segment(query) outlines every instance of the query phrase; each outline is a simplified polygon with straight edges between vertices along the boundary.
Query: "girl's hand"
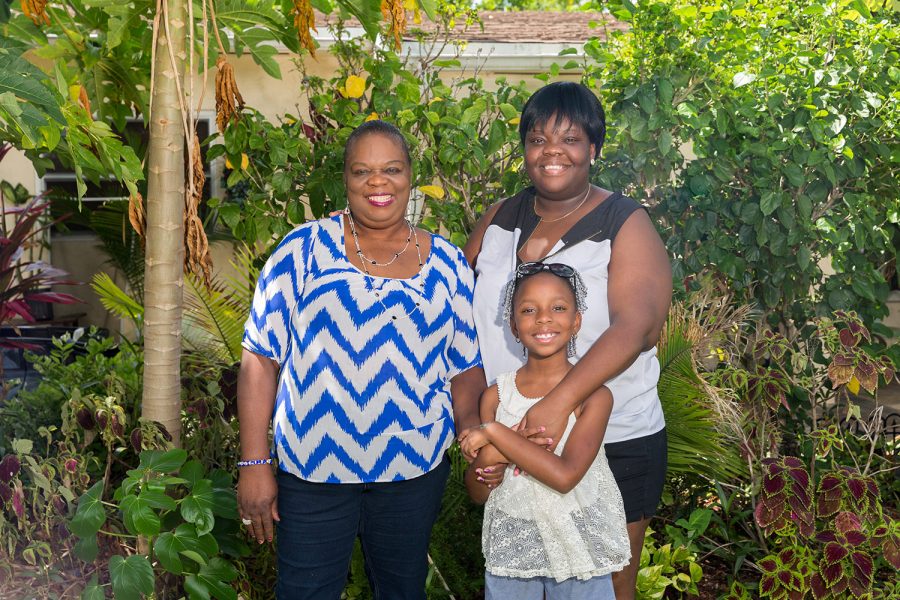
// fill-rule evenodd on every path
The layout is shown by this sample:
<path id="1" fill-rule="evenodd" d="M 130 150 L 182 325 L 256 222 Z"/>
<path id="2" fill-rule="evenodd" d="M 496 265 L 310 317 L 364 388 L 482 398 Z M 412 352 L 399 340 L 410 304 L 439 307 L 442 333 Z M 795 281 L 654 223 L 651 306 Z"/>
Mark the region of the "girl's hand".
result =
<path id="1" fill-rule="evenodd" d="M 481 468 L 476 468 L 477 481 L 478 481 L 490 489 L 496 488 L 503 481 L 507 465 L 506 463 L 498 463 Z"/>
<path id="2" fill-rule="evenodd" d="M 464 454 L 465 455 L 474 457 L 477 456 L 478 450 L 489 443 L 487 435 L 480 428 L 474 427 L 467 430 L 466 436 L 461 440 L 460 444 Z"/>
<path id="3" fill-rule="evenodd" d="M 457 441 L 459 442 L 463 455 L 467 462 L 471 463 L 475 460 L 477 453 L 473 454 L 469 454 L 466 449 L 466 447 L 463 443 L 471 433 L 479 431 L 479 427 L 477 424 L 476 426 L 470 427 L 460 432 L 457 437 Z"/>

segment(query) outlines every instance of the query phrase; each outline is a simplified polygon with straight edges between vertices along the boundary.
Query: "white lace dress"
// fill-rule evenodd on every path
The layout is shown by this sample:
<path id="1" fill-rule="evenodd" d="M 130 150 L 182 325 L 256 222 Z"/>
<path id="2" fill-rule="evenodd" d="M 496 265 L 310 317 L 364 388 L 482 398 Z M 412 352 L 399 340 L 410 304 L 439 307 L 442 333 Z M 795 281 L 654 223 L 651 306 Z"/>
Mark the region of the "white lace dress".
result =
<path id="1" fill-rule="evenodd" d="M 513 577 L 550 577 L 560 581 L 571 578 L 586 579 L 621 570 L 631 558 L 622 499 L 602 446 L 596 458 L 580 482 L 568 494 L 562 494 L 528 476 L 513 477 L 512 467 L 508 468 L 502 484 L 491 493 L 485 507 L 482 542 L 487 571 L 493 575 Z M 500 401 L 496 416 L 498 422 L 511 426 L 519 422 L 526 412 L 538 399 L 524 397 L 516 388 L 514 371 L 499 376 L 497 382 Z M 576 419 L 571 415 L 565 432 L 556 449 L 556 454 L 561 454 Z"/>

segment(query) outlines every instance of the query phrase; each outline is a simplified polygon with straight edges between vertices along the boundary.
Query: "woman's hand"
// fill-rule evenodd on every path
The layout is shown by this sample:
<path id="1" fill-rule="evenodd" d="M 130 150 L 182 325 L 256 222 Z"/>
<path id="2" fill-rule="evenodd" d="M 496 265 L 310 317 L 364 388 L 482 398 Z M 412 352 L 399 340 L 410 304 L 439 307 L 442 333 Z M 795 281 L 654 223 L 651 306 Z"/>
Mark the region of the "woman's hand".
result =
<path id="1" fill-rule="evenodd" d="M 271 542 L 274 536 L 274 521 L 280 521 L 277 506 L 277 485 L 273 471 L 270 465 L 263 464 L 241 468 L 237 488 L 237 497 L 240 516 L 245 525 L 250 536 L 256 539 L 259 545 L 266 541 Z M 245 520 L 251 521 L 248 525 Z"/>
<path id="2" fill-rule="evenodd" d="M 568 414 L 561 416 L 554 414 L 553 407 L 548 408 L 539 404 L 534 404 L 514 429 L 534 443 L 541 446 L 545 446 L 548 451 L 553 451 L 564 433 L 568 420 Z"/>

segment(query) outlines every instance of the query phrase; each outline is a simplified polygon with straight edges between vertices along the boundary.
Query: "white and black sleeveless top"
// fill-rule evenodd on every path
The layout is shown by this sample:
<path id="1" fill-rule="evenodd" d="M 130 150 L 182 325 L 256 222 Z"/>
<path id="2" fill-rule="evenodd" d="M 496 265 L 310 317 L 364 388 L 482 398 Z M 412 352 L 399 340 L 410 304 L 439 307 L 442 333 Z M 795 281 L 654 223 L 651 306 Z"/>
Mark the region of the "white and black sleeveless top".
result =
<path id="1" fill-rule="evenodd" d="M 524 363 L 522 346 L 516 341 L 502 315 L 503 293 L 506 285 L 512 278 L 519 263 L 518 252 L 537 226 L 541 218 L 534 212 L 534 188 L 529 188 L 505 200 L 486 230 L 476 264 L 476 282 L 474 292 L 475 321 L 485 373 L 489 384 L 493 383 L 501 373 L 518 370 Z M 578 270 L 585 282 L 587 290 L 587 307 L 577 339 L 576 355 L 579 360 L 609 326 L 609 310 L 607 294 L 608 270 L 612 245 L 621 226 L 632 213 L 642 208 L 636 201 L 619 193 L 614 193 L 575 224 L 549 252 L 546 261 L 564 263 Z M 640 354 L 631 366 L 605 384 L 612 392 L 614 405 L 604 441 L 610 443 L 650 435 L 664 428 L 665 422 L 657 390 L 660 368 L 655 347 Z"/>

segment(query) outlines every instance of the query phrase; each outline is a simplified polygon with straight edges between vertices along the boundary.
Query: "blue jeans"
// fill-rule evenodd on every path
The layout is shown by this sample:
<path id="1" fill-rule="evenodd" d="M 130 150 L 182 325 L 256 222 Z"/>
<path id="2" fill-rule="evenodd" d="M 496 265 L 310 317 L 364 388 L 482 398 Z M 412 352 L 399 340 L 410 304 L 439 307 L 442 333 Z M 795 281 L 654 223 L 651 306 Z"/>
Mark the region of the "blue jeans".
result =
<path id="1" fill-rule="evenodd" d="M 278 575 L 276 597 L 280 600 L 338 600 L 346 584 L 354 541 L 360 537 L 368 577 L 375 600 L 424 600 L 427 571 L 427 554 L 431 530 L 438 513 L 450 468 L 447 456 L 438 467 L 425 475 L 407 481 L 361 484 L 337 484 L 308 482 L 280 470 L 277 475 L 279 522 L 277 526 Z"/>
<path id="2" fill-rule="evenodd" d="M 485 573 L 485 600 L 615 600 L 611 575 L 598 576 L 585 580 L 569 579 L 559 582 L 552 578 L 546 577 L 523 578 L 499 576 Z"/>

